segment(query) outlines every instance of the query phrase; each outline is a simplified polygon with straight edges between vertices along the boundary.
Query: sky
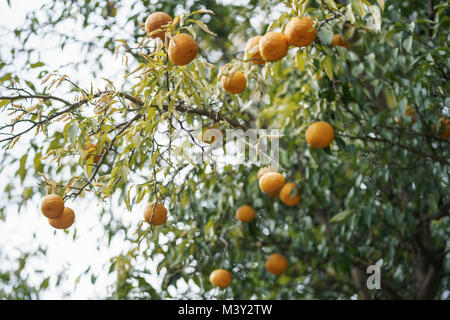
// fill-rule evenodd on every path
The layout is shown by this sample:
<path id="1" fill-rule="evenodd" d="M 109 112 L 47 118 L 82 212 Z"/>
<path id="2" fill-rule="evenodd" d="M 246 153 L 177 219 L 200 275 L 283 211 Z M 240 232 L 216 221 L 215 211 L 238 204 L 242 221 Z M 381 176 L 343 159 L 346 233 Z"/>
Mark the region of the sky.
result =
<path id="1" fill-rule="evenodd" d="M 114 275 L 107 275 L 110 263 L 110 258 L 130 249 L 135 244 L 114 239 L 109 247 L 104 238 L 103 224 L 109 222 L 100 220 L 99 215 L 101 208 L 96 199 L 89 195 L 66 205 L 75 209 L 76 215 L 76 238 L 73 242 L 74 227 L 67 232 L 52 229 L 39 210 L 41 195 L 35 195 L 32 200 L 18 212 L 17 206 L 10 207 L 6 214 L 6 221 L 0 224 L 0 246 L 9 257 L 16 257 L 20 255 L 18 248 L 28 251 L 32 251 L 40 246 L 48 248 L 48 254 L 44 259 L 32 260 L 28 270 L 32 271 L 38 269 L 43 270 L 43 275 L 50 275 L 63 271 L 66 278 L 61 287 L 55 288 L 54 282 L 50 281 L 50 290 L 44 292 L 41 299 L 100 299 L 106 297 L 111 293 L 109 289 L 115 280 Z M 0 1 L 0 32 L 5 32 L 4 27 L 11 29 L 24 23 L 26 13 L 40 7 L 46 0 L 13 0 L 11 9 L 4 1 Z M 48 70 L 55 70 L 68 61 L 77 60 L 77 50 L 68 47 L 64 50 L 49 50 L 51 41 L 47 47 L 44 41 L 41 51 L 46 53 L 38 58 L 45 63 Z M 70 74 L 72 79 L 86 83 L 93 82 L 94 86 L 104 86 L 104 81 L 90 78 L 88 69 L 75 72 L 70 67 L 60 68 L 61 72 Z M 108 65 L 103 76 L 107 78 L 112 78 L 114 74 L 120 74 L 123 67 L 120 62 L 111 56 L 105 56 L 104 63 Z M 142 205 L 137 207 L 132 214 L 123 214 L 123 223 L 133 229 L 140 218 L 143 211 Z M 90 277 L 82 277 L 79 283 L 75 287 L 75 281 L 88 267 L 99 277 L 95 285 L 91 284 Z M 0 176 L 0 187 L 4 187 L 7 181 L 14 179 L 3 172 Z M 33 272 L 34 276 L 30 279 L 32 283 L 40 284 L 44 277 Z M 17 145 L 16 153 L 21 154 L 25 148 Z M 127 209 L 115 207 L 116 212 L 123 212 Z M 154 278 L 153 283 L 158 286 L 158 280 Z M 39 181 L 25 181 L 25 183 L 36 183 Z M 0 194 L 0 202 L 6 200 Z"/>

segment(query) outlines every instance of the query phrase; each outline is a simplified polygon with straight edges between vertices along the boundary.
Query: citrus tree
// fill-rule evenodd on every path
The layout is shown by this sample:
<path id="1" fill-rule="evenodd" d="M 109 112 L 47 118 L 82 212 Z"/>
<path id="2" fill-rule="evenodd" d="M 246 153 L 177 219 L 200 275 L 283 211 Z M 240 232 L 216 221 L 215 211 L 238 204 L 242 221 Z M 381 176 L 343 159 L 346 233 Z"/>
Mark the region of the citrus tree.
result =
<path id="1" fill-rule="evenodd" d="M 133 243 L 132 249 L 112 258 L 109 271 L 118 277 L 112 298 L 255 298 L 297 299 L 301 298 L 420 299 L 444 298 L 448 293 L 448 237 L 450 233 L 448 181 L 450 123 L 448 119 L 449 91 L 448 55 L 449 1 L 345 0 L 249 1 L 242 5 L 210 1 L 59 1 L 49 2 L 27 16 L 25 27 L 9 31 L 21 45 L 2 48 L 0 76 L 0 142 L 3 149 L 0 172 L 17 177 L 3 191 L 0 212 L 5 215 L 9 204 L 39 201 L 41 219 L 49 219 L 49 228 L 64 229 L 76 238 L 78 208 L 68 206 L 88 199 L 105 205 L 101 214 L 111 222 L 104 226 L 105 236 Z M 49 69 L 35 57 L 46 54 L 33 41 L 55 36 L 60 49 L 75 44 L 82 48 L 79 61 L 68 61 L 74 69 L 88 66 L 92 78 L 102 77 L 103 57 L 113 55 L 124 74 L 97 87 L 72 80 L 73 75 Z M 244 160 L 235 165 L 216 155 L 230 149 L 225 132 L 278 129 L 281 134 L 261 136 L 255 141 L 244 143 Z M 94 36 L 88 41 L 62 28 L 70 20 Z M 371 266 L 380 269 L 381 286 L 371 290 L 367 282 Z M 133 215 L 135 228 L 127 229 L 114 222 L 122 215 Z M 264 142 L 280 146 L 276 158 L 264 152 Z M 151 273 L 162 280 L 157 288 L 147 279 Z M 111 210 L 110 199 L 127 208 L 123 211 Z M 182 282 L 189 284 L 189 291 L 175 291 Z M 147 204 L 143 213 L 134 209 L 139 203 Z M 248 160 L 251 152 L 258 154 L 258 162 Z M 156 271 L 150 271 L 149 264 L 156 264 Z"/>

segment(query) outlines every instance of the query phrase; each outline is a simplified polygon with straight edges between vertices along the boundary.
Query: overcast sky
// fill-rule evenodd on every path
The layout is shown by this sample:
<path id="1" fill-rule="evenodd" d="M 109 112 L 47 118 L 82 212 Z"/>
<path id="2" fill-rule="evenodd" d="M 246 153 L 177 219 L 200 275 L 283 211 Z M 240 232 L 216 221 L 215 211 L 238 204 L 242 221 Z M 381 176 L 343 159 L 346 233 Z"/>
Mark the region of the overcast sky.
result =
<path id="1" fill-rule="evenodd" d="M 50 282 L 51 289 L 43 294 L 41 298 L 48 299 L 73 298 L 73 299 L 102 298 L 108 296 L 107 287 L 115 281 L 114 276 L 108 276 L 107 273 L 110 263 L 109 259 L 123 251 L 128 251 L 134 244 L 117 239 L 107 246 L 102 225 L 109 221 L 100 221 L 99 213 L 101 208 L 98 204 L 96 199 L 90 195 L 86 198 L 66 203 L 70 207 L 74 208 L 76 213 L 75 225 L 67 234 L 61 230 L 57 231 L 50 227 L 47 221 L 40 212 L 39 208 L 42 195 L 35 195 L 28 205 L 20 210 L 15 206 L 10 206 L 6 214 L 6 221 L 0 224 L 0 247 L 3 253 L 13 258 L 20 256 L 18 248 L 24 251 L 34 251 L 40 246 L 48 248 L 48 253 L 45 259 L 32 260 L 26 270 L 43 270 L 43 275 L 34 276 L 31 280 L 38 284 L 48 275 L 63 271 L 67 278 L 60 288 L 54 288 L 54 282 Z M 0 1 L 0 28 L 3 35 L 6 26 L 10 30 L 15 27 L 23 25 L 26 13 L 39 7 L 46 1 L 42 0 L 13 0 L 11 8 L 7 6 L 6 1 Z M 46 63 L 46 70 L 54 70 L 70 61 L 77 59 L 77 52 L 69 47 L 64 50 L 49 50 L 52 46 L 42 39 L 40 44 L 42 53 L 40 60 Z M 95 86 L 104 86 L 104 82 L 91 78 L 88 70 L 75 71 L 69 67 L 61 69 L 64 73 L 69 74 L 71 78 L 88 84 L 92 81 Z M 105 78 L 121 73 L 122 67 L 120 62 L 107 55 L 104 59 L 108 66 L 104 73 Z M 141 215 L 143 203 L 134 210 L 133 214 L 122 214 L 124 224 L 134 228 Z M 100 276 L 95 285 L 91 284 L 90 277 L 82 279 L 75 288 L 75 279 L 85 271 L 89 266 L 94 274 Z M 0 177 L 0 191 L 12 178 L 4 169 Z M 117 213 L 128 213 L 125 208 L 113 208 Z M 25 148 L 17 145 L 16 153 L 21 154 Z M 73 238 L 75 227 L 77 231 L 75 242 Z M 25 181 L 25 183 L 37 183 L 40 181 Z M 6 201 L 0 192 L 0 201 Z M 155 278 L 154 283 L 158 283 Z"/>

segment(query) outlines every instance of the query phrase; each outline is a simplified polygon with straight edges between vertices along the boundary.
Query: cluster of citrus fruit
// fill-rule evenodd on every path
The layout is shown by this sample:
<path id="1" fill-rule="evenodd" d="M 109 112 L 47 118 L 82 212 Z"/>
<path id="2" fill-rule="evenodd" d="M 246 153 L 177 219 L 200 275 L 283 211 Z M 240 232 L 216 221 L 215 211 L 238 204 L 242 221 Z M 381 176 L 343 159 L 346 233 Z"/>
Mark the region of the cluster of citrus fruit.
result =
<path id="1" fill-rule="evenodd" d="M 72 209 L 65 206 L 64 201 L 59 195 L 54 193 L 44 197 L 41 203 L 41 211 L 44 216 L 48 218 L 48 221 L 51 226 L 57 229 L 66 229 L 70 227 L 74 223 L 75 215 L 74 211 Z"/>
<path id="2" fill-rule="evenodd" d="M 267 258 L 265 264 L 266 270 L 271 273 L 276 275 L 280 275 L 286 271 L 288 267 L 288 263 L 286 258 L 281 254 L 276 253 L 271 255 Z M 210 275 L 209 279 L 212 284 L 223 289 L 227 287 L 231 284 L 232 280 L 232 275 L 228 270 L 222 269 L 215 269 Z"/>
<path id="3" fill-rule="evenodd" d="M 282 59 L 287 53 L 289 45 L 297 47 L 304 47 L 310 44 L 316 39 L 317 31 L 314 25 L 314 21 L 309 17 L 294 17 L 286 26 L 284 33 L 278 32 L 269 32 L 262 36 L 257 36 L 248 40 L 245 49 L 245 54 L 246 58 L 256 64 L 263 64 L 267 61 L 276 61 Z M 188 34 L 179 33 L 170 40 L 168 47 L 168 58 L 176 65 L 184 65 L 189 63 L 196 57 L 198 50 L 198 46 L 195 40 Z M 334 131 L 331 125 L 323 121 L 319 121 L 312 124 L 306 132 L 306 140 L 312 147 L 319 148 L 324 148 L 328 146 L 334 138 Z M 149 15 L 145 23 L 145 29 L 148 36 L 154 39 L 158 38 L 165 42 L 166 34 L 163 28 L 173 21 L 169 14 L 162 12 L 155 12 Z M 235 71 L 232 75 L 222 75 L 221 82 L 224 89 L 231 94 L 238 94 L 244 91 L 247 85 L 247 81 L 243 73 L 239 71 Z M 333 46 L 340 46 L 349 47 L 348 43 L 342 35 L 335 34 L 333 40 Z M 202 140 L 210 144 L 214 141 L 214 137 Z"/>
<path id="4" fill-rule="evenodd" d="M 284 33 L 278 32 L 269 32 L 264 35 L 260 35 L 250 38 L 247 42 L 244 50 L 245 54 L 245 59 L 251 61 L 255 64 L 264 65 L 266 61 L 272 62 L 280 60 L 286 56 L 289 46 L 300 47 L 305 47 L 312 43 L 316 38 L 317 34 L 317 30 L 314 26 L 314 21 L 309 17 L 306 16 L 301 18 L 297 17 L 293 18 L 285 27 Z M 235 71 L 230 75 L 226 75 L 222 76 L 221 80 L 223 88 L 228 92 L 232 94 L 239 94 L 245 90 L 247 83 L 245 76 L 241 71 Z M 349 48 L 349 44 L 343 36 L 335 33 L 332 43 L 333 46 L 341 46 Z"/>
<path id="5" fill-rule="evenodd" d="M 316 40 L 317 30 L 314 26 L 314 21 L 309 17 L 306 16 L 301 18 L 297 17 L 291 19 L 285 28 L 284 33 L 278 32 L 269 32 L 262 36 L 261 35 L 250 38 L 245 47 L 245 56 L 247 60 L 251 60 L 253 63 L 261 65 L 268 61 L 276 61 L 281 59 L 286 56 L 289 46 L 302 47 L 306 47 Z M 324 121 L 319 121 L 312 124 L 306 131 L 306 140 L 311 147 L 318 148 L 326 148 L 334 140 L 334 129 L 330 124 Z M 235 71 L 232 75 L 222 76 L 221 81 L 224 89 L 228 92 L 234 94 L 243 92 L 245 90 L 247 81 L 243 73 L 239 71 Z M 345 38 L 339 34 L 335 34 L 332 42 L 333 46 L 342 46 L 348 49 L 349 45 Z M 293 185 L 288 184 L 285 190 Z"/>
<path id="6" fill-rule="evenodd" d="M 272 197 L 279 197 L 282 202 L 288 206 L 296 206 L 301 200 L 295 183 L 286 181 L 283 175 L 277 172 L 274 168 L 268 167 L 262 167 L 257 173 L 257 177 L 259 182 L 259 186 L 262 192 Z M 270 273 L 277 275 L 284 273 L 288 267 L 288 262 L 284 255 L 275 252 L 268 257 L 265 263 L 266 270 Z M 217 269 L 212 272 L 210 276 L 210 280 L 212 284 L 221 288 L 225 288 L 230 285 L 232 278 L 231 274 L 229 271 L 222 269 Z M 243 205 L 237 209 L 235 214 L 236 218 L 242 222 L 247 223 L 251 222 L 255 217 L 255 212 L 254 208 L 248 205 Z"/>
<path id="7" fill-rule="evenodd" d="M 75 215 L 74 211 L 70 208 L 66 207 L 63 200 L 60 196 L 56 194 L 56 188 L 54 187 L 53 193 L 44 197 L 41 203 L 41 211 L 46 218 L 47 216 L 50 225 L 57 229 L 67 229 L 73 225 L 75 219 Z M 99 154 L 97 144 L 89 144 L 85 149 L 84 153 L 87 160 L 92 159 L 93 163 L 98 164 L 104 152 L 104 148 Z"/>
<path id="8" fill-rule="evenodd" d="M 439 126 L 438 128 L 440 133 L 440 137 L 447 140 L 450 138 L 450 118 L 440 117 L 439 122 Z M 407 117 L 411 118 L 411 122 L 409 125 L 410 128 L 416 121 L 416 113 L 408 104 L 405 111 L 404 116 Z M 394 117 L 394 121 L 397 123 L 402 123 L 402 119 L 397 117 Z M 435 124 L 432 125 L 433 130 L 435 130 Z"/>
<path id="9" fill-rule="evenodd" d="M 168 57 L 173 64 L 178 65 L 185 65 L 191 62 L 196 56 L 198 52 L 198 45 L 194 38 L 188 34 L 184 33 L 178 33 L 170 39 L 168 46 Z M 159 38 L 164 42 L 166 37 L 166 33 L 163 28 L 164 27 L 173 22 L 172 17 L 166 13 L 162 12 L 155 12 L 149 15 L 145 23 L 145 31 L 149 37 L 155 39 Z"/>
<path id="10" fill-rule="evenodd" d="M 260 182 L 261 190 L 266 193 L 272 195 L 278 193 L 281 200 L 288 206 L 294 206 L 300 202 L 300 198 L 296 192 L 292 197 L 291 192 L 295 187 L 295 183 L 285 183 L 284 177 L 271 168 L 266 167 L 259 170 L 258 175 Z M 167 219 L 167 209 L 161 203 L 153 202 L 147 205 L 144 211 L 144 221 L 154 226 L 158 226 L 164 224 Z M 288 266 L 287 260 L 282 254 L 276 253 L 269 256 L 265 264 L 267 271 L 275 275 L 279 275 L 286 271 Z M 232 278 L 231 274 L 228 270 L 222 269 L 215 269 L 210 275 L 210 283 L 223 289 L 227 287 L 231 284 Z M 255 216 L 255 211 L 250 205 L 245 205 L 238 208 L 236 212 L 236 218 L 243 222 L 251 222 Z"/>

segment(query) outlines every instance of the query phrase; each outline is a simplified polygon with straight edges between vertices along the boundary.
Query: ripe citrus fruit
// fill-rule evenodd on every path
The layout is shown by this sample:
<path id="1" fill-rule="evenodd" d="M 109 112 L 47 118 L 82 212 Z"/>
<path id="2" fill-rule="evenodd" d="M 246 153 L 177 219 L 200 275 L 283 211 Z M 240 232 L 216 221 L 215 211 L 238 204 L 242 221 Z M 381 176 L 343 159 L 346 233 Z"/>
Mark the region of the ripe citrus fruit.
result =
<path id="1" fill-rule="evenodd" d="M 73 210 L 67 207 L 64 207 L 63 213 L 58 217 L 53 219 L 48 219 L 50 225 L 57 229 L 66 229 L 68 228 L 74 223 L 75 215 Z"/>
<path id="2" fill-rule="evenodd" d="M 259 49 L 259 43 L 262 37 L 263 36 L 259 35 L 249 39 L 246 44 L 244 51 L 245 51 L 245 59 L 250 60 L 254 63 L 257 64 L 261 65 L 265 63 L 261 56 Z"/>
<path id="3" fill-rule="evenodd" d="M 151 14 L 150 14 L 146 20 L 145 25 L 145 30 L 148 36 L 154 39 L 155 38 L 159 38 L 164 41 L 165 39 L 165 31 L 155 32 L 156 31 L 160 29 L 164 26 L 170 23 L 172 23 L 172 18 L 167 14 L 163 12 L 155 12 Z"/>
<path id="4" fill-rule="evenodd" d="M 259 181 L 259 185 L 261 190 L 265 193 L 270 195 L 281 190 L 285 183 L 285 178 L 280 173 L 276 172 L 269 172 L 265 174 L 260 177 Z"/>
<path id="5" fill-rule="evenodd" d="M 161 204 L 160 203 L 156 203 L 156 207 L 153 201 L 147 205 L 144 212 L 144 220 L 149 223 L 151 219 L 151 225 L 156 226 L 161 225 L 165 223 L 167 219 L 167 211 L 165 207 Z M 153 217 L 152 219 L 152 215 L 153 213 Z"/>
<path id="6" fill-rule="evenodd" d="M 332 126 L 328 123 L 324 121 L 319 121 L 310 125 L 306 131 L 306 140 L 308 144 L 312 147 L 317 148 L 326 148 L 333 141 L 334 137 L 334 130 Z"/>
<path id="7" fill-rule="evenodd" d="M 274 61 L 279 60 L 286 56 L 288 49 L 288 42 L 284 34 L 277 32 L 269 32 L 262 37 L 259 42 L 259 51 L 263 59 L 270 61 Z"/>
<path id="8" fill-rule="evenodd" d="M 198 52 L 198 47 L 197 43 L 194 38 L 187 34 L 181 33 L 173 37 L 169 43 L 169 47 L 168 51 L 169 59 L 176 65 L 185 65 L 191 62 L 196 56 Z"/>
<path id="9" fill-rule="evenodd" d="M 96 144 L 89 144 L 86 148 L 85 150 L 86 154 L 86 159 L 90 159 L 92 156 L 93 158 L 94 163 L 98 164 L 100 160 L 102 156 L 102 155 L 105 151 L 103 149 L 100 155 Z"/>
<path id="10" fill-rule="evenodd" d="M 416 120 L 416 114 L 414 110 L 408 105 L 407 104 L 406 110 L 404 114 L 406 117 L 410 117 L 412 118 L 411 122 L 414 123 Z M 403 120 L 396 117 L 394 117 L 394 121 L 398 123 L 401 123 L 402 121 Z"/>
<path id="11" fill-rule="evenodd" d="M 265 174 L 269 172 L 277 172 L 277 170 L 273 168 L 269 167 L 263 167 L 262 169 L 261 167 L 257 173 L 257 174 L 258 182 L 260 178 Z"/>
<path id="12" fill-rule="evenodd" d="M 292 182 L 288 182 L 290 183 L 286 183 L 280 191 L 280 192 L 279 196 L 282 202 L 288 206 L 293 206 L 297 205 L 300 201 L 301 199 L 298 194 L 298 193 L 297 189 L 294 196 L 291 196 L 291 193 L 294 188 L 296 188 L 296 184 Z"/>
<path id="13" fill-rule="evenodd" d="M 282 190 L 277 190 L 277 191 L 270 193 L 268 193 L 269 196 L 273 198 L 278 198 L 280 194 L 280 191 Z"/>
<path id="14" fill-rule="evenodd" d="M 232 94 L 238 94 L 245 90 L 247 82 L 245 76 L 239 71 L 235 71 L 231 77 L 223 76 L 222 75 L 221 81 L 223 88 L 228 92 Z"/>
<path id="15" fill-rule="evenodd" d="M 216 136 L 219 140 L 221 136 L 222 138 L 223 136 L 223 135 L 222 131 L 214 127 L 208 127 L 203 133 L 202 137 L 202 141 L 205 143 L 211 144 L 212 143 L 216 140 Z"/>
<path id="16" fill-rule="evenodd" d="M 333 47 L 334 46 L 341 46 L 347 48 L 345 49 L 349 49 L 349 43 L 342 35 L 338 34 L 334 34 L 332 42 Z"/>
<path id="17" fill-rule="evenodd" d="M 215 269 L 210 275 L 210 282 L 215 286 L 217 286 L 223 289 L 227 287 L 231 284 L 232 278 L 231 274 L 229 271 L 222 269 Z"/>
<path id="18" fill-rule="evenodd" d="M 255 214 L 255 210 L 250 206 L 248 205 L 244 205 L 240 207 L 239 207 L 236 212 L 235 214 L 237 219 L 243 222 L 251 222 L 254 218 Z"/>
<path id="19" fill-rule="evenodd" d="M 314 23 L 310 17 L 305 17 L 301 18 L 295 17 L 287 24 L 284 33 L 286 36 L 289 44 L 294 46 L 301 47 L 307 46 L 315 40 L 317 35 L 317 30 L 313 27 Z"/>
<path id="20" fill-rule="evenodd" d="M 265 266 L 267 271 L 273 274 L 278 275 L 282 274 L 283 273 L 287 270 L 287 266 L 288 266 L 287 260 L 283 255 L 279 254 L 271 254 L 266 261 Z"/>
<path id="21" fill-rule="evenodd" d="M 42 202 L 41 203 L 41 213 L 48 218 L 53 219 L 58 217 L 63 213 L 64 207 L 64 202 L 62 198 L 58 195 L 54 194 L 50 194 L 43 198 Z"/>
<path id="22" fill-rule="evenodd" d="M 448 140 L 450 137 L 450 118 L 447 118 L 441 117 L 439 121 L 439 127 L 440 131 L 443 130 L 441 134 L 441 137 Z"/>

